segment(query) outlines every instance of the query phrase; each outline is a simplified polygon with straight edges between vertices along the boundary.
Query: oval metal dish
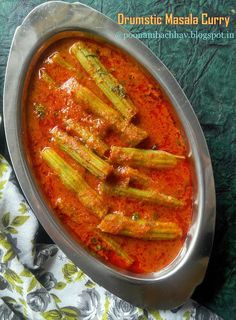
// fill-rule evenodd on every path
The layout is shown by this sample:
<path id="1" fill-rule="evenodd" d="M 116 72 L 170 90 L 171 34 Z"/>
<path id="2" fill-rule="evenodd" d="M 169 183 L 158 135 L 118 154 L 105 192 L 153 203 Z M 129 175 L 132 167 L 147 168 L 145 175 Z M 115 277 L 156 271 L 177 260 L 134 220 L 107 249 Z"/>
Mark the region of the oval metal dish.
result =
<path id="1" fill-rule="evenodd" d="M 143 43 L 136 39 L 118 40 L 115 36 L 116 32 L 129 33 L 127 31 L 99 12 L 79 3 L 70 4 L 58 1 L 51 1 L 37 7 L 26 17 L 21 26 L 16 29 L 9 56 L 6 73 L 4 93 L 4 119 L 7 142 L 13 166 L 22 189 L 30 205 L 41 223 L 48 233 L 69 258 L 83 270 L 95 281 L 113 293 L 135 305 L 143 307 L 155 307 L 165 309 L 176 307 L 184 303 L 191 295 L 196 286 L 203 280 L 208 262 L 213 240 L 215 219 L 215 196 L 214 183 L 211 162 L 207 146 L 201 128 L 189 102 L 175 79 L 163 64 Z M 194 200 L 192 224 L 182 250 L 174 261 L 165 268 L 158 272 L 144 275 L 131 274 L 106 265 L 92 256 L 77 243 L 62 226 L 44 200 L 34 180 L 25 155 L 22 142 L 21 112 L 22 112 L 21 100 L 24 81 L 28 66 L 35 52 L 46 40 L 58 33 L 66 30 L 85 31 L 102 37 L 125 50 L 147 69 L 160 84 L 172 103 L 177 114 L 189 145 L 189 153 L 192 161 L 194 174 Z"/>

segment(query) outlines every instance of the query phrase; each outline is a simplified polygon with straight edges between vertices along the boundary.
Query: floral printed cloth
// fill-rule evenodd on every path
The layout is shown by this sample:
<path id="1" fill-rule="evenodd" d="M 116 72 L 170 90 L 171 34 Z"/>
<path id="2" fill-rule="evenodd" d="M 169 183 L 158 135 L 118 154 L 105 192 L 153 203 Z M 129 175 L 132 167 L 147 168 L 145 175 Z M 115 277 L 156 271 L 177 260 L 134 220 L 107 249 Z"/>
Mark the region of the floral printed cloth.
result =
<path id="1" fill-rule="evenodd" d="M 0 320 L 17 320 L 21 319 L 38 320 L 44 319 L 49 320 L 74 320 L 78 319 L 89 320 L 172 320 L 188 320 L 192 319 L 203 320 L 217 320 L 222 319 L 205 308 L 190 300 L 183 306 L 174 310 L 167 311 L 155 310 L 146 310 L 135 307 L 113 295 L 95 283 L 91 279 L 72 263 L 56 245 L 39 245 L 34 241 L 38 226 L 38 222 L 18 188 L 11 168 L 4 158 L 0 156 Z"/>

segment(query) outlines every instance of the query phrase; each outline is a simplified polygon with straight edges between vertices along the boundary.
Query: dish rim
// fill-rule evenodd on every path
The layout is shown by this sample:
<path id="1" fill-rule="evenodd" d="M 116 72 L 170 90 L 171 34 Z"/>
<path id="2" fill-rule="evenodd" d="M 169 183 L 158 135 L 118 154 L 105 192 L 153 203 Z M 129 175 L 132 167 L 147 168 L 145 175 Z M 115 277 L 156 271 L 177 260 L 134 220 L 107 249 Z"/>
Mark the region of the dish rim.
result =
<path id="1" fill-rule="evenodd" d="M 87 274 L 105 286 L 106 282 L 95 276 L 92 268 L 78 260 L 82 258 L 96 264 L 96 269 L 98 273 L 104 274 L 103 268 L 111 276 L 121 281 L 145 286 L 149 285 L 154 286 L 181 275 L 183 280 L 183 272 L 191 259 L 195 260 L 195 264 L 202 264 L 198 268 L 198 276 L 187 291 L 185 298 L 191 294 L 193 290 L 203 279 L 211 250 L 214 232 L 215 210 L 215 196 L 213 175 L 209 153 L 201 128 L 189 102 L 179 85 L 170 72 L 164 65 L 140 40 L 132 38 L 120 41 L 111 37 L 115 32 L 130 33 L 99 12 L 85 5 L 78 3 L 68 3 L 61 1 L 53 1 L 39 5 L 28 14 L 21 25 L 16 31 L 12 43 L 7 66 L 4 89 L 4 120 L 7 143 L 12 163 L 23 191 L 33 210 L 46 230 L 52 238 L 79 267 L 86 270 Z M 21 111 L 20 104 L 26 70 L 37 48 L 54 34 L 69 29 L 77 29 L 100 35 L 117 46 L 122 48 L 138 61 L 157 81 L 168 96 L 185 132 L 194 159 L 198 188 L 198 213 L 196 217 L 196 221 L 192 224 L 183 248 L 188 245 L 187 251 L 176 264 L 176 259 L 166 267 L 150 276 L 134 275 L 111 267 L 93 257 L 72 240 L 64 229 L 63 234 L 67 234 L 66 239 L 60 239 L 53 229 L 61 230 L 51 214 L 47 215 L 41 211 L 49 212 L 48 208 L 39 193 L 38 187 L 33 182 L 24 154 L 20 137 L 21 127 L 20 115 Z M 47 25 L 40 24 L 40 16 L 45 15 L 50 16 L 50 10 L 56 14 L 64 13 L 59 24 L 52 21 L 51 27 L 46 29 Z M 23 44 L 20 45 L 21 60 L 20 67 L 17 71 L 18 77 L 14 78 L 16 62 L 19 62 L 19 53 L 15 49 L 24 38 L 31 40 L 25 53 Z M 199 238 L 203 234 L 208 237 L 208 245 L 205 249 L 199 243 Z M 70 21 L 65 21 L 67 16 L 73 17 Z M 97 25 L 91 24 L 95 18 Z M 109 286 L 110 291 L 118 291 Z M 14 95 L 9 92 L 15 89 Z M 85 12 L 87 19 L 82 17 Z M 12 126 L 8 125 L 10 118 Z M 205 218 L 203 212 L 208 212 Z M 80 252 L 74 250 L 78 247 Z M 178 301 L 174 306 L 180 305 Z M 143 56 L 147 58 L 145 63 Z"/>

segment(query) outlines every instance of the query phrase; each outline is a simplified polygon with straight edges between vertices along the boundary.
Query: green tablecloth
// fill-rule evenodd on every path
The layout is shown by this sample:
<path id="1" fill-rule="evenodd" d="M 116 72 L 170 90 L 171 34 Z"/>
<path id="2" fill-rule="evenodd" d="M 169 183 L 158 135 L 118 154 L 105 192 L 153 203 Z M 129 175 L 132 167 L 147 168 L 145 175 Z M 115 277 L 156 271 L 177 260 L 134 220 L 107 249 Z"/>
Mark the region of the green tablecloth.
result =
<path id="1" fill-rule="evenodd" d="M 236 226 L 235 212 L 236 188 L 236 89 L 236 32 L 235 39 L 218 39 L 214 40 L 188 39 L 183 40 L 177 39 L 142 39 L 166 65 L 176 77 L 191 102 L 205 133 L 212 159 L 215 177 L 217 198 L 217 210 L 216 233 L 212 256 L 206 277 L 202 285 L 198 287 L 192 297 L 225 318 L 231 320 L 236 318 Z M 128 0 L 124 1 L 112 0 L 87 0 L 81 2 L 91 6 L 115 20 L 117 19 L 117 12 L 123 12 L 128 16 L 138 16 L 155 14 L 163 15 L 167 12 L 172 12 L 177 15 L 186 15 L 190 13 L 197 15 L 202 12 L 206 12 L 213 16 L 221 16 L 230 15 L 231 19 L 229 30 L 235 33 L 236 15 L 236 5 L 235 0 L 204 0 L 165 0 L 161 1 L 143 0 Z M 20 24 L 27 13 L 35 6 L 44 1 L 38 0 L 0 0 L 0 112 L 2 108 L 2 94 L 5 68 L 10 45 L 15 28 Z M 163 31 L 172 30 L 188 32 L 195 30 L 206 32 L 227 31 L 223 27 L 215 26 L 163 26 L 126 26 L 133 32 Z M 0 130 L 0 153 L 7 153 L 3 134 Z"/>

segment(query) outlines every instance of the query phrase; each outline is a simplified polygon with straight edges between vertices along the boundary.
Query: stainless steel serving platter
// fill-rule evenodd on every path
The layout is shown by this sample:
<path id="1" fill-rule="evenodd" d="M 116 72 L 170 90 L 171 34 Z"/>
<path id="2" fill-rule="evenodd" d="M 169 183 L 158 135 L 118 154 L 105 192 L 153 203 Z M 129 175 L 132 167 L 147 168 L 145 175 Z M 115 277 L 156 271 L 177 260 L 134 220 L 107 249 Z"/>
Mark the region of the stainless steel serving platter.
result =
<path id="1" fill-rule="evenodd" d="M 70 259 L 95 281 L 113 293 L 135 305 L 143 307 L 154 307 L 166 309 L 176 307 L 184 303 L 191 295 L 196 286 L 203 280 L 208 262 L 213 240 L 215 219 L 215 196 L 214 183 L 211 162 L 207 146 L 200 125 L 188 100 L 173 76 L 163 64 L 143 43 L 136 39 L 121 40 L 115 36 L 118 32 L 129 34 L 127 31 L 101 13 L 89 7 L 79 3 L 70 4 L 58 1 L 52 1 L 40 5 L 33 10 L 16 30 L 9 55 L 5 79 L 4 98 L 4 120 L 7 142 L 13 166 L 22 189 L 31 207 L 47 232 Z M 44 199 L 35 181 L 25 154 L 22 139 L 22 108 L 21 101 L 25 76 L 31 60 L 34 54 L 43 43 L 51 37 L 60 32 L 69 30 L 81 31 L 100 36 L 125 50 L 150 72 L 160 84 L 173 105 L 188 144 L 190 161 L 193 167 L 194 199 L 192 224 L 181 252 L 170 265 L 158 272 L 142 275 L 134 274 L 122 271 L 109 266 L 92 256 L 75 241 L 56 218 Z"/>

